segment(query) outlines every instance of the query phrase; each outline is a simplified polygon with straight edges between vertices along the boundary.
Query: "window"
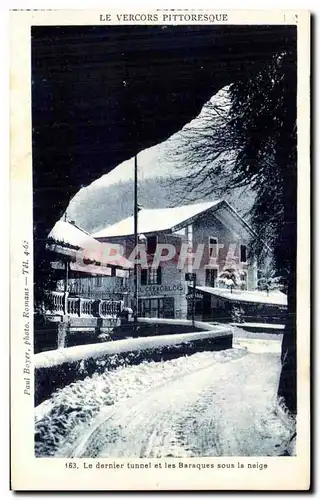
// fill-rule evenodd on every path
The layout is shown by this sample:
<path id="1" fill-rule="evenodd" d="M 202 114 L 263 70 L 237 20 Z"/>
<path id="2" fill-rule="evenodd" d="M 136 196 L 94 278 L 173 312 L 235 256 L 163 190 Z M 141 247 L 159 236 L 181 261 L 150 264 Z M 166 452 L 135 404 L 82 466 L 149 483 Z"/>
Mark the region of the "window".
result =
<path id="1" fill-rule="evenodd" d="M 138 308 L 140 317 L 151 317 L 151 308 L 150 299 L 139 299 L 139 306 Z"/>
<path id="2" fill-rule="evenodd" d="M 157 284 L 157 269 L 149 269 L 149 278 L 148 280 L 149 284 L 153 284 L 153 285 Z"/>
<path id="3" fill-rule="evenodd" d="M 215 285 L 217 278 L 218 270 L 216 269 L 206 269 L 206 283 L 205 281 L 206 286 L 211 287 L 215 287 Z"/>
<path id="4" fill-rule="evenodd" d="M 147 269 L 141 269 L 141 285 L 160 285 L 162 281 L 162 271 L 160 266 L 156 269 L 151 268 Z"/>
<path id="5" fill-rule="evenodd" d="M 161 298 L 159 299 L 158 300 L 158 317 L 161 318 L 165 317 L 164 314 L 164 308 L 163 299 Z"/>
<path id="6" fill-rule="evenodd" d="M 141 269 L 141 285 L 147 285 L 148 277 L 148 270 L 146 269 Z"/>
<path id="7" fill-rule="evenodd" d="M 157 298 L 143 299 L 139 299 L 138 309 L 138 313 L 140 317 L 174 318 L 174 297 L 166 297 L 164 298 Z"/>
<path id="8" fill-rule="evenodd" d="M 209 237 L 209 258 L 213 257 L 214 258 L 218 257 L 218 252 L 217 254 L 218 246 L 218 239 L 214 237 Z"/>
<path id="9" fill-rule="evenodd" d="M 117 268 L 113 267 L 111 269 L 111 277 L 115 277 L 116 275 L 116 269 Z"/>
<path id="10" fill-rule="evenodd" d="M 247 247 L 244 245 L 240 245 L 240 262 L 246 263 L 247 261 Z"/>
<path id="11" fill-rule="evenodd" d="M 96 285 L 97 287 L 101 287 L 102 285 L 102 278 L 101 276 L 97 276 L 96 279 Z"/>
<path id="12" fill-rule="evenodd" d="M 152 255 L 155 253 L 157 244 L 157 236 L 149 236 L 147 237 L 147 241 L 146 250 L 147 254 Z"/>
<path id="13" fill-rule="evenodd" d="M 151 317 L 158 317 L 158 299 L 150 299 L 150 311 Z"/>

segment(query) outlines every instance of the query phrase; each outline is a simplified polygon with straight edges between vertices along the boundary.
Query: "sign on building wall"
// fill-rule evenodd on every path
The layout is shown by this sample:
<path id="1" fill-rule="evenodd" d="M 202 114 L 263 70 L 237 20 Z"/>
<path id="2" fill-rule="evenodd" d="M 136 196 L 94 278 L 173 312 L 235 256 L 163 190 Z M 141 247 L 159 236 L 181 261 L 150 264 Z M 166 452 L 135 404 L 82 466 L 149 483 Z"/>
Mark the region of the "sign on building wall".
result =
<path id="1" fill-rule="evenodd" d="M 138 291 L 139 295 L 172 295 L 183 294 L 185 290 L 184 285 L 180 283 L 175 284 L 150 285 L 138 286 Z M 112 294 L 127 293 L 134 293 L 134 288 L 132 284 L 127 286 L 123 286 L 117 287 L 110 289 L 108 289 L 108 293 Z"/>

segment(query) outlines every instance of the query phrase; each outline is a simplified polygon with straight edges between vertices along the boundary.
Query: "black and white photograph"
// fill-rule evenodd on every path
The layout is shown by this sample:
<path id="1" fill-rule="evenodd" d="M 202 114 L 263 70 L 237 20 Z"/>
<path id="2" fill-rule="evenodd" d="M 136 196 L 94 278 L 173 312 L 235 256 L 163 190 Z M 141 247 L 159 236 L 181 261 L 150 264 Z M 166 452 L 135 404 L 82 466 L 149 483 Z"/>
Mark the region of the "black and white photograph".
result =
<path id="1" fill-rule="evenodd" d="M 225 12 L 171 11 L 110 14 L 96 11 L 97 24 L 30 24 L 30 113 L 31 119 L 32 241 L 22 240 L 22 291 L 23 342 L 26 348 L 23 370 L 23 393 L 33 404 L 33 459 L 63 459 L 64 469 L 138 470 L 152 468 L 159 459 L 159 467 L 200 474 L 220 469 L 229 474 L 242 467 L 249 473 L 263 474 L 267 457 L 278 457 L 286 468 L 299 454 L 299 403 L 297 366 L 299 329 L 302 325 L 297 315 L 299 288 L 297 268 L 308 273 L 309 255 L 298 254 L 298 138 L 300 123 L 298 117 L 298 16 L 275 23 L 228 24 Z M 309 335 L 307 319 L 303 334 Z"/>

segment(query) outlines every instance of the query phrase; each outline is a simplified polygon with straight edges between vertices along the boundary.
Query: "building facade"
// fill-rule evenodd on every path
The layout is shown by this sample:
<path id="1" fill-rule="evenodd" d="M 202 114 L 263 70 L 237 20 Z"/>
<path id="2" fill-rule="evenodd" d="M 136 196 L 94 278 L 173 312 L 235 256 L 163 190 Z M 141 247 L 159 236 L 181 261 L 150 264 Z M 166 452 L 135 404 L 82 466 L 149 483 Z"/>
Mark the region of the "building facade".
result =
<path id="1" fill-rule="evenodd" d="M 233 209 L 225 200 L 202 203 L 164 209 L 143 209 L 138 212 L 138 249 L 134 246 L 133 217 L 127 218 L 92 235 L 98 241 L 114 245 L 125 258 L 137 263 L 138 287 L 138 315 L 144 317 L 189 318 L 195 308 L 198 317 L 202 315 L 204 310 L 210 316 L 212 294 L 196 288 L 203 287 L 213 290 L 224 285 L 220 278 L 224 270 L 232 269 L 237 277 L 233 286 L 248 290 L 254 290 L 257 286 L 257 265 L 254 259 L 250 258 L 250 241 L 254 233 L 249 226 Z M 122 285 L 122 291 L 127 297 L 127 304 L 134 309 L 134 278 L 131 270 L 130 276 Z M 116 293 L 120 288 L 114 287 L 109 293 Z"/>
<path id="2" fill-rule="evenodd" d="M 70 299 L 76 298 L 89 301 L 98 300 L 112 300 L 123 301 L 123 295 L 120 291 L 118 295 L 111 295 L 109 291 L 116 288 L 121 289 L 128 279 L 129 274 L 129 270 L 133 265 L 123 257 L 119 263 L 110 263 L 106 257 L 106 252 L 100 243 L 73 223 L 66 221 L 58 221 L 49 235 L 47 249 L 52 253 L 51 265 L 55 286 L 54 294 L 62 294 Z"/>

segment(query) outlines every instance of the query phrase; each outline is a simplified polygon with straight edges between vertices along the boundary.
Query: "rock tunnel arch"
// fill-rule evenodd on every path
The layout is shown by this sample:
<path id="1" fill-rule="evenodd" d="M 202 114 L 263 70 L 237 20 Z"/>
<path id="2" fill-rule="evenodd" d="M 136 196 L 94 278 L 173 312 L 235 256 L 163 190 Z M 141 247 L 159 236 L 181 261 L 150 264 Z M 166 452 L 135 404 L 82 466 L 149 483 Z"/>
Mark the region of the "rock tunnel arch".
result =
<path id="1" fill-rule="evenodd" d="M 39 251 L 49 231 L 66 209 L 70 200 L 80 188 L 88 185 L 140 151 L 165 140 L 196 116 L 210 97 L 227 84 L 252 74 L 276 52 L 285 48 L 291 49 L 295 41 L 295 26 L 237 26 L 179 25 L 175 26 L 151 25 L 122 26 L 37 26 L 32 28 L 32 101 L 34 218 L 35 240 L 39 242 Z M 37 245 L 35 245 L 35 259 L 37 254 Z"/>

